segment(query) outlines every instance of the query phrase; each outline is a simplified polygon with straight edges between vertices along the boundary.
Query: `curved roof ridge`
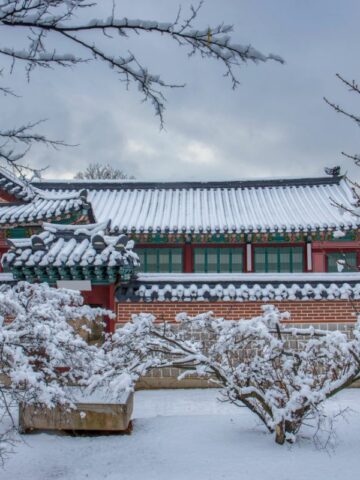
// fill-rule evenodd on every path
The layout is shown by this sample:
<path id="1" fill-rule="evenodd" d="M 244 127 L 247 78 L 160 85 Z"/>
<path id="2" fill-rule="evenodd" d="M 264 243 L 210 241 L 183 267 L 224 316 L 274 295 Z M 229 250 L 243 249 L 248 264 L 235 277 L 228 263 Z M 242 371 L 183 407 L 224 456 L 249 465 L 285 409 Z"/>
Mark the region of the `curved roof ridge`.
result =
<path id="1" fill-rule="evenodd" d="M 253 188 L 291 186 L 316 185 L 339 184 L 343 177 L 341 176 L 328 176 L 326 177 L 267 178 L 259 179 L 230 180 L 210 181 L 157 181 L 119 180 L 44 180 L 31 182 L 31 184 L 40 189 L 78 190 L 81 189 L 97 190 L 112 189 L 118 190 L 155 189 L 188 189 L 201 188 L 205 189 L 220 188 Z"/>
<path id="2" fill-rule="evenodd" d="M 100 232 L 106 232 L 109 226 L 109 222 L 107 221 L 100 222 L 91 224 L 80 224 L 76 225 L 62 224 L 58 224 L 46 222 L 42 223 L 43 230 L 53 233 L 63 234 L 64 233 L 72 233 L 73 235 L 82 234 L 86 234 L 90 236 Z"/>

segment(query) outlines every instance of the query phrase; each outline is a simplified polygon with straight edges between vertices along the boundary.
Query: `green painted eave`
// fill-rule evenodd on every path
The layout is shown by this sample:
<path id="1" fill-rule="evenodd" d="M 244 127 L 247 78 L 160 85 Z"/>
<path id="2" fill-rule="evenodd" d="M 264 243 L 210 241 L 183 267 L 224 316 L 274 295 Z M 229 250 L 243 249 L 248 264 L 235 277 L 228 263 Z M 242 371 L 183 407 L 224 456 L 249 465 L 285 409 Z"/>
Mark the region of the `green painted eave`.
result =
<path id="1" fill-rule="evenodd" d="M 320 230 L 311 232 L 307 231 L 295 232 L 287 232 L 283 231 L 271 232 L 233 233 L 197 233 L 187 234 L 179 233 L 175 234 L 171 233 L 132 233 L 128 236 L 135 241 L 135 244 L 147 244 L 151 245 L 172 244 L 180 245 L 185 243 L 190 244 L 224 244 L 261 243 L 303 243 L 310 240 L 315 241 L 354 241 L 360 239 L 359 230 L 355 229 L 346 231 L 345 236 L 340 238 L 334 238 L 332 230 Z"/>
<path id="2" fill-rule="evenodd" d="M 11 272 L 17 281 L 25 280 L 31 283 L 44 282 L 51 284 L 55 284 L 59 280 L 90 280 L 92 284 L 99 285 L 108 285 L 120 281 L 120 283 L 128 283 L 134 275 L 135 269 L 128 267 L 101 267 L 103 266 L 71 267 L 64 266 L 56 267 L 52 266 L 44 267 L 36 266 L 32 267 L 26 266 L 17 266 L 15 267 L 6 269 L 7 272 Z"/>
<path id="3" fill-rule="evenodd" d="M 35 234 L 37 234 L 42 231 L 42 222 L 45 221 L 49 223 L 62 224 L 66 225 L 79 224 L 84 224 L 91 223 L 87 211 L 79 210 L 79 211 L 68 213 L 47 218 L 40 221 L 30 223 L 18 224 L 11 225 L 7 224 L 0 226 L 0 230 L 2 231 L 5 238 L 15 238 L 13 239 L 22 238 L 28 238 Z"/>

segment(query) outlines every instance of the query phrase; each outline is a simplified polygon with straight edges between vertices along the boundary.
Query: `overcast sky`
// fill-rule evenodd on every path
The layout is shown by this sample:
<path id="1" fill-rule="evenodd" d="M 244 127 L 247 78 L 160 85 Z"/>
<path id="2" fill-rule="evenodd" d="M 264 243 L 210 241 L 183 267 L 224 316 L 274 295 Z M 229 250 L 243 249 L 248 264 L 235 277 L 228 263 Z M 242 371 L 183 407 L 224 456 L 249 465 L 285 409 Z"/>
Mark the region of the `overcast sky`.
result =
<path id="1" fill-rule="evenodd" d="M 285 66 L 274 62 L 244 65 L 238 72 L 241 84 L 234 92 L 221 66 L 214 62 L 196 57 L 188 58 L 186 50 L 156 35 L 145 35 L 128 39 L 115 38 L 114 43 L 120 54 L 132 50 L 153 73 L 160 73 L 167 82 L 186 82 L 186 88 L 167 91 L 165 130 L 161 130 L 150 103 L 144 103 L 136 88 L 126 89 L 113 72 L 105 66 L 95 62 L 72 69 L 51 71 L 39 70 L 33 74 L 31 82 L 27 84 L 22 69 L 17 67 L 9 80 L 22 98 L 1 98 L 1 127 L 42 118 L 49 119 L 42 129 L 48 135 L 79 146 L 56 151 L 49 149 L 32 149 L 27 161 L 38 167 L 49 167 L 44 176 L 50 178 L 69 178 L 92 162 L 110 163 L 141 180 L 222 179 L 275 176 L 322 176 L 324 166 L 340 165 L 354 176 L 357 171 L 341 155 L 342 149 L 352 153 L 359 152 L 360 133 L 355 125 L 333 112 L 323 101 L 323 95 L 343 104 L 350 110 L 360 113 L 360 99 L 346 90 L 335 77 L 336 72 L 360 81 L 359 40 L 360 2 L 353 0 L 273 0 L 206 0 L 195 26 L 204 27 L 222 22 L 234 25 L 233 39 L 238 43 L 251 44 L 262 52 L 280 54 L 286 61 Z M 119 17 L 151 19 L 169 21 L 175 17 L 180 2 L 171 0 L 121 0 L 117 12 Z M 101 1 L 101 9 L 105 18 L 109 13 L 107 1 Z M 184 12 L 191 2 L 182 2 Z"/>

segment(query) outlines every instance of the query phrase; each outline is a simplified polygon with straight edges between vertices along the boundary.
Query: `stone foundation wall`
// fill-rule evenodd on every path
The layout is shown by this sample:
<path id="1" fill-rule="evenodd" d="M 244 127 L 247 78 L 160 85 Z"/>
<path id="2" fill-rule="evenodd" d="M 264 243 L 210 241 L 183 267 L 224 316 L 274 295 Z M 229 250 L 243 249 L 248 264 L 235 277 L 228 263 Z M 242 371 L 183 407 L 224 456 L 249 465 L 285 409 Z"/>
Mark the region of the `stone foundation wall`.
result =
<path id="1" fill-rule="evenodd" d="M 214 387 L 216 386 L 206 379 L 197 377 L 196 374 L 179 381 L 177 378 L 182 372 L 179 368 L 164 368 L 162 369 L 156 369 L 151 371 L 138 382 L 137 389 L 186 388 L 207 388 Z M 335 321 L 327 322 L 317 322 L 317 323 L 308 321 L 308 317 L 306 317 L 306 321 L 302 323 L 288 322 L 290 325 L 300 328 L 304 328 L 309 327 L 310 324 L 316 328 L 327 330 L 339 330 L 344 332 L 350 336 L 354 325 L 354 319 L 350 322 L 339 322 Z M 204 342 L 208 342 L 207 334 L 199 331 L 193 331 L 191 333 L 193 337 Z M 293 344 L 291 345 L 294 349 L 298 347 L 296 340 L 292 340 Z M 351 319 L 353 319 L 352 312 L 348 312 Z M 204 311 L 208 311 L 206 308 Z"/>
<path id="2" fill-rule="evenodd" d="M 178 379 L 179 374 L 181 374 L 181 370 L 177 368 L 163 368 L 150 371 L 148 375 L 142 377 L 138 382 L 136 386 L 136 390 L 170 389 L 207 388 L 218 388 L 217 385 L 206 379 L 193 375 L 185 379 L 179 380 Z M 360 381 L 355 383 L 349 388 L 360 388 Z"/>
<path id="3" fill-rule="evenodd" d="M 177 314 L 185 311 L 191 316 L 210 311 L 214 312 L 215 316 L 231 319 L 250 318 L 261 314 L 261 307 L 265 302 L 255 301 L 233 302 L 228 301 L 208 302 L 204 301 L 182 302 L 139 302 L 135 303 L 127 302 L 117 304 L 117 325 L 120 326 L 131 319 L 131 315 L 143 312 L 153 314 L 159 322 L 174 322 Z M 305 328 L 312 324 L 316 328 L 330 330 L 341 330 L 350 335 L 356 320 L 355 312 L 360 310 L 360 301 L 350 302 L 346 300 L 297 300 L 295 301 L 272 301 L 267 303 L 274 305 L 282 312 L 289 312 L 291 316 L 287 324 L 301 328 Z M 192 376 L 180 381 L 176 379 L 181 372 L 178 368 L 166 368 L 150 371 L 148 375 L 140 380 L 136 388 L 140 389 L 173 388 L 205 388 L 214 386 L 205 379 Z M 203 332 L 193 331 L 192 335 L 196 340 L 200 340 L 206 343 L 209 340 Z M 296 348 L 295 344 L 291 346 Z"/>

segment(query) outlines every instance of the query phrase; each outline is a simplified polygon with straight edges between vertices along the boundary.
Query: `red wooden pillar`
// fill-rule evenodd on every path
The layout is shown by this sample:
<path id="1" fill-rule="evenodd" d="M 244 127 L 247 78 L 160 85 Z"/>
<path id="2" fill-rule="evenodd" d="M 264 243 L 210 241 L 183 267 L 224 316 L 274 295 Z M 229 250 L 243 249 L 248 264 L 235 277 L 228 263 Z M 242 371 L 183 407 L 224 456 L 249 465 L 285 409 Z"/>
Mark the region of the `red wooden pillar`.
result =
<path id="1" fill-rule="evenodd" d="M 193 264 L 192 245 L 189 243 L 185 243 L 184 250 L 184 272 L 187 273 L 192 273 L 193 271 Z"/>
<path id="2" fill-rule="evenodd" d="M 108 309 L 111 310 L 117 315 L 116 309 L 115 294 L 115 284 L 110 284 L 108 288 Z M 108 318 L 107 326 L 107 330 L 110 334 L 115 332 L 116 323 L 117 319 L 116 317 L 114 318 Z"/>
<path id="3" fill-rule="evenodd" d="M 115 301 L 115 283 L 110 285 L 92 285 L 91 291 L 83 291 L 81 292 L 84 299 L 84 303 L 93 306 L 99 306 L 105 309 L 111 310 L 115 313 L 116 304 Z M 104 320 L 106 324 L 106 332 L 111 333 L 115 331 L 116 319 L 112 319 L 108 317 L 105 317 Z"/>
<path id="4" fill-rule="evenodd" d="M 9 247 L 5 238 L 3 238 L 3 232 L 0 231 L 0 272 L 2 271 L 1 260 L 2 255 L 8 251 Z"/>

